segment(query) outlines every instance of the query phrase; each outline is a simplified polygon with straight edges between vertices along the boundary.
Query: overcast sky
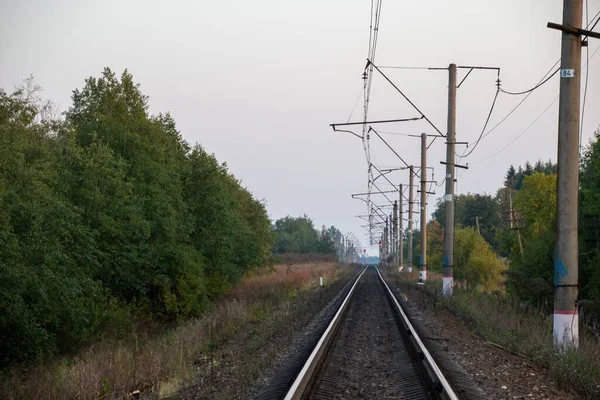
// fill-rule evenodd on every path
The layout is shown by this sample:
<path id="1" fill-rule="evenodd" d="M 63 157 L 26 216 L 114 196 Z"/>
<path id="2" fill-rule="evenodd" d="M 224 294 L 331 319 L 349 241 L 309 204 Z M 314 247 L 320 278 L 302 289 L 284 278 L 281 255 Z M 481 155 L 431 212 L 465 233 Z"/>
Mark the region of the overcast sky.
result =
<path id="1" fill-rule="evenodd" d="M 362 104 L 355 106 L 362 91 L 362 74 L 368 51 L 370 0 L 243 1 L 239 0 L 201 1 L 81 0 L 2 0 L 0 6 L 0 87 L 10 90 L 31 73 L 44 89 L 43 95 L 67 110 L 72 90 L 82 86 L 86 77 L 99 75 L 106 65 L 119 74 L 127 67 L 150 100 L 151 113 L 170 111 L 187 142 L 199 142 L 228 166 L 258 198 L 265 198 L 271 218 L 307 213 L 319 225 L 335 225 L 344 232 L 353 232 L 365 242 L 362 221 L 353 216 L 366 213 L 364 203 L 351 199 L 350 194 L 366 190 L 366 163 L 361 141 L 348 134 L 332 132 L 329 123 L 361 120 Z M 562 0 L 431 0 L 424 2 L 383 0 L 376 61 L 378 65 L 397 66 L 444 67 L 451 64 L 501 67 L 502 87 L 509 92 L 532 88 L 560 57 L 560 32 L 546 28 L 547 22 L 562 22 Z M 557 158 L 558 81 L 556 77 L 535 92 L 468 157 L 469 171 L 458 171 L 457 193 L 493 193 L 502 185 L 507 166 Z M 442 132 L 446 131 L 447 95 L 447 71 L 384 70 Z M 458 90 L 457 140 L 473 142 L 479 136 L 495 92 L 496 72 L 475 70 Z M 390 119 L 419 116 L 380 76 L 374 78 L 369 119 Z M 582 143 L 587 143 L 600 123 L 600 54 L 591 59 Z M 385 138 L 408 163 L 419 165 L 419 139 L 387 134 Z M 376 138 L 370 140 L 376 164 L 386 167 L 400 166 L 399 159 Z M 434 179 L 443 180 L 444 139 L 435 141 L 428 154 L 428 165 L 436 167 Z M 522 98 L 500 94 L 489 127 L 496 125 Z M 422 122 L 379 125 L 380 130 L 399 133 L 432 133 L 432 129 Z M 590 19 L 600 11 L 600 0 L 589 0 Z M 407 183 L 407 172 L 390 175 L 392 182 Z M 443 192 L 443 185 L 429 201 L 429 213 Z M 600 48 L 600 40 L 590 39 L 589 56 Z M 503 149 L 540 117 L 535 123 L 511 145 Z"/>

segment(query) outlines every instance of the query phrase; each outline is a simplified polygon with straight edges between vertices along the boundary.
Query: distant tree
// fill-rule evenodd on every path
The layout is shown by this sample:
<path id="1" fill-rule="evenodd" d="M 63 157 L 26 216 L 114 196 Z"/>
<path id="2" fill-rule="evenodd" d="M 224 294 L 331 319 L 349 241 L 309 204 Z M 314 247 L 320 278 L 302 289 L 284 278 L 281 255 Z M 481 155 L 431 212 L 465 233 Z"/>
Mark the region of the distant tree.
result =
<path id="1" fill-rule="evenodd" d="M 427 262 L 428 268 L 434 271 L 442 272 L 444 244 L 444 231 L 442 225 L 437 220 L 433 219 L 427 225 Z"/>
<path id="2" fill-rule="evenodd" d="M 318 247 L 319 235 L 313 224 L 312 220 L 306 215 L 296 218 L 288 216 L 275 221 L 273 229 L 275 236 L 275 247 L 274 251 L 277 253 L 309 253 L 318 251 Z"/>
<path id="3" fill-rule="evenodd" d="M 553 231 L 553 224 L 555 219 L 556 203 L 556 175 L 548 175 L 540 173 L 536 173 L 525 178 L 521 189 L 517 194 L 514 200 L 514 207 L 519 211 L 524 223 L 524 233 L 533 239 L 538 234 L 544 231 Z"/>
<path id="4" fill-rule="evenodd" d="M 545 173 L 545 167 L 541 160 L 539 160 L 535 163 L 534 168 L 534 172 L 541 173 Z"/>
<path id="5" fill-rule="evenodd" d="M 515 184 L 513 188 L 513 189 L 518 190 L 520 190 L 523 180 L 525 175 L 522 167 L 520 166 L 519 165 L 515 179 Z"/>
<path id="6" fill-rule="evenodd" d="M 317 252 L 325 254 L 335 254 L 336 251 L 334 239 L 334 235 L 332 235 L 332 230 L 335 234 L 336 229 L 333 227 L 329 228 L 329 229 L 324 226 L 322 226 L 317 246 Z"/>
<path id="7" fill-rule="evenodd" d="M 469 193 L 456 195 L 455 200 L 455 224 L 460 227 L 477 227 L 477 218 L 479 218 L 480 231 L 482 236 L 491 244 L 493 244 L 496 229 L 502 217 L 502 212 L 498 200 L 490 195 L 486 194 L 474 194 Z M 432 217 L 444 227 L 445 222 L 445 203 L 439 198 L 436 207 Z"/>
<path id="8" fill-rule="evenodd" d="M 548 162 L 544 164 L 545 168 L 544 173 L 548 175 L 552 174 L 556 174 L 557 170 L 557 164 L 551 162 L 553 161 L 549 160 Z"/>
<path id="9" fill-rule="evenodd" d="M 513 165 L 511 165 L 507 171 L 505 178 L 505 186 L 509 188 L 510 188 L 514 187 L 516 172 L 516 171 Z"/>

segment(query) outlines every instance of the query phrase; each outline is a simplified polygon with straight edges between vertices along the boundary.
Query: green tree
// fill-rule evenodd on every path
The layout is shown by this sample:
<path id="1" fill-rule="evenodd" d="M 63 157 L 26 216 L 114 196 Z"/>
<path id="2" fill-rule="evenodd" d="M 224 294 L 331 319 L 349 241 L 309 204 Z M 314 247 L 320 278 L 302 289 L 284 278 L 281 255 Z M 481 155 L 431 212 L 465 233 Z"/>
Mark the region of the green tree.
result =
<path id="1" fill-rule="evenodd" d="M 309 253 L 318 251 L 318 242 L 319 236 L 317 231 L 314 227 L 312 220 L 307 215 L 295 218 L 288 216 L 275 221 L 274 228 L 275 238 L 275 253 Z"/>
<path id="2" fill-rule="evenodd" d="M 464 228 L 455 230 L 454 271 L 454 276 L 457 281 L 465 281 L 467 289 L 477 289 L 487 292 L 502 290 L 503 286 L 503 273 L 506 269 L 505 265 L 492 250 L 490 246 L 477 232 L 474 228 Z"/>
<path id="3" fill-rule="evenodd" d="M 554 263 L 553 264 L 554 233 L 556 202 L 556 176 L 536 173 L 524 179 L 522 188 L 517 194 L 514 201 L 514 205 L 521 218 L 515 222 L 522 224 L 523 256 L 518 252 L 514 252 L 511 256 L 510 284 L 509 288 L 522 299 L 533 302 L 539 307 L 551 309 Z"/>
<path id="4" fill-rule="evenodd" d="M 525 164 L 525 166 L 524 171 L 523 171 L 526 176 L 530 176 L 531 175 L 535 172 L 534 169 L 534 168 L 528 160 Z"/>
<path id="5" fill-rule="evenodd" d="M 594 138 L 587 147 L 582 158 L 580 177 L 580 219 L 579 223 L 580 263 L 580 271 L 581 293 L 587 314 L 596 319 L 600 319 L 600 126 L 594 132 Z"/>
<path id="6" fill-rule="evenodd" d="M 100 78 L 87 78 L 84 87 L 73 92 L 73 102 L 64 121 L 52 120 L 52 107 L 40 100 L 30 79 L 25 87 L 9 95 L 0 88 L 0 278 L 4 284 L 0 294 L 0 367 L 16 361 L 45 357 L 56 352 L 69 351 L 104 334 L 110 328 L 116 331 L 126 329 L 136 315 L 164 319 L 176 319 L 198 314 L 209 301 L 221 295 L 251 269 L 270 263 L 273 235 L 264 202 L 257 199 L 220 163 L 200 146 L 190 147 L 182 138 L 169 114 L 149 115 L 148 100 L 126 70 L 119 78 L 107 68 Z"/>
<path id="7" fill-rule="evenodd" d="M 317 252 L 325 254 L 335 254 L 336 248 L 335 250 L 334 237 L 332 234 L 332 231 L 335 232 L 335 228 L 333 227 L 329 228 L 329 229 L 323 226 L 320 232 L 317 248 Z"/>
<path id="8" fill-rule="evenodd" d="M 473 194 L 469 193 L 455 196 L 455 225 L 459 227 L 477 227 L 477 220 L 479 220 L 479 224 L 481 235 L 491 244 L 493 244 L 497 229 L 501 222 L 502 214 L 500 204 L 496 198 L 487 194 Z M 433 214 L 433 218 L 443 226 L 445 225 L 445 203 L 441 197 L 437 203 L 436 208 Z"/>
<path id="9" fill-rule="evenodd" d="M 525 178 L 521 189 L 517 194 L 514 201 L 514 206 L 520 213 L 524 223 L 524 232 L 525 236 L 532 238 L 546 231 L 553 231 L 553 223 L 555 219 L 556 201 L 556 175 L 548 175 L 540 173 L 536 173 Z"/>
<path id="10" fill-rule="evenodd" d="M 505 186 L 508 187 L 513 187 L 515 182 L 516 171 L 513 165 L 510 165 L 510 166 L 505 176 Z"/>
<path id="11" fill-rule="evenodd" d="M 427 266 L 430 271 L 442 272 L 443 263 L 444 241 L 444 231 L 441 224 L 437 220 L 433 219 L 427 225 Z"/>
<path id="12" fill-rule="evenodd" d="M 92 278 L 93 260 L 88 258 L 94 246 L 93 235 L 79 208 L 70 203 L 60 192 L 62 170 L 58 162 L 54 136 L 57 130 L 67 130 L 59 121 L 40 121 L 37 104 L 23 88 L 10 95 L 0 89 L 0 201 L 0 277 L 4 286 L 0 293 L 0 365 L 26 359 L 43 357 L 57 351 L 64 351 L 72 348 L 95 333 L 112 309 L 110 300 L 99 282 Z"/>

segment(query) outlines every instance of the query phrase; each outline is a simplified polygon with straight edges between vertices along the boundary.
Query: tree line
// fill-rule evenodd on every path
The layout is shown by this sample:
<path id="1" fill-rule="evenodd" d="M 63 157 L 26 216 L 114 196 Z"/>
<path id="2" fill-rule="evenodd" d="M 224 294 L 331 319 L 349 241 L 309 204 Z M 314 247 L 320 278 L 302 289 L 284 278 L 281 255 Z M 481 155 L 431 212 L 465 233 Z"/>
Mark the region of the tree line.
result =
<path id="1" fill-rule="evenodd" d="M 73 91 L 71 106 L 61 119 L 52 114 L 53 108 L 39 99 L 39 89 L 29 80 L 11 94 L 0 88 L 0 282 L 0 366 L 23 360 L 40 359 L 55 353 L 69 351 L 111 332 L 117 334 L 140 320 L 174 320 L 199 314 L 250 270 L 271 263 L 274 236 L 264 202 L 254 197 L 215 157 L 199 145 L 192 145 L 183 140 L 170 114 L 151 115 L 148 110 L 148 100 L 127 70 L 120 76 L 106 68 L 100 77 L 87 79 L 82 88 Z"/>
<path id="2" fill-rule="evenodd" d="M 277 254 L 292 253 L 304 254 L 311 253 L 336 254 L 337 247 L 336 243 L 341 237 L 341 232 L 333 226 L 329 228 L 323 226 L 320 231 L 315 228 L 313 221 L 306 215 L 298 217 L 293 217 L 289 216 L 276 220 L 273 225 L 273 230 L 275 237 L 273 252 Z"/>
<path id="3" fill-rule="evenodd" d="M 487 254 L 488 260 L 484 263 L 488 276 L 497 277 L 498 270 L 502 276 L 498 281 L 510 295 L 527 302 L 544 312 L 551 312 L 553 308 L 554 278 L 554 259 L 556 216 L 556 163 L 539 161 L 534 164 L 528 163 L 515 169 L 512 165 L 507 170 L 504 183 L 494 195 L 484 194 L 470 194 L 457 195 L 455 199 L 455 222 L 457 226 L 455 244 L 455 264 L 465 258 L 465 244 L 470 240 L 482 241 L 491 252 L 479 250 L 466 255 L 467 260 L 476 255 Z M 600 319 L 600 126 L 596 131 L 592 140 L 583 152 L 580 171 L 579 214 L 579 258 L 580 304 L 588 318 Z M 441 270 L 443 246 L 443 226 L 445 219 L 445 204 L 439 199 L 432 220 L 428 225 L 428 257 L 428 267 Z M 477 279 L 478 274 L 468 276 L 475 285 L 482 285 L 486 280 Z M 497 261 L 499 256 L 505 266 L 501 268 Z M 473 264 L 464 271 L 472 271 Z M 414 241 L 418 246 L 418 234 Z M 455 271 L 461 269 L 455 265 Z M 418 254 L 416 260 L 418 266 Z"/>

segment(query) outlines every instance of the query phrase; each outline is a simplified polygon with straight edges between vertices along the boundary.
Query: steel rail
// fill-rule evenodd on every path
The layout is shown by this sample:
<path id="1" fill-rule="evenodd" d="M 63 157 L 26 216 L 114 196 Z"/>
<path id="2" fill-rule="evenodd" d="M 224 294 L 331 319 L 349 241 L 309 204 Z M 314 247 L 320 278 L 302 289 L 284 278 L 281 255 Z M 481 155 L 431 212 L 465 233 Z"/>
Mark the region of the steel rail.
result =
<path id="1" fill-rule="evenodd" d="M 409 332 L 409 334 L 418 348 L 417 350 L 423 355 L 423 362 L 427 371 L 435 385 L 439 385 L 439 389 L 441 389 L 441 393 L 437 393 L 444 399 L 453 400 L 459 400 L 459 398 L 430 353 L 420 338 L 403 309 L 381 274 L 378 267 L 376 269 L 378 274 L 382 282 L 399 313 L 402 319 L 403 324 Z"/>
<path id="2" fill-rule="evenodd" d="M 320 361 L 326 352 L 326 348 L 340 323 L 343 315 L 347 308 L 349 301 L 353 294 L 357 285 L 365 272 L 369 268 L 368 266 L 363 269 L 346 296 L 340 307 L 326 329 L 306 362 L 283 399 L 288 400 L 301 399 L 305 391 L 311 380 L 312 376 Z"/>

